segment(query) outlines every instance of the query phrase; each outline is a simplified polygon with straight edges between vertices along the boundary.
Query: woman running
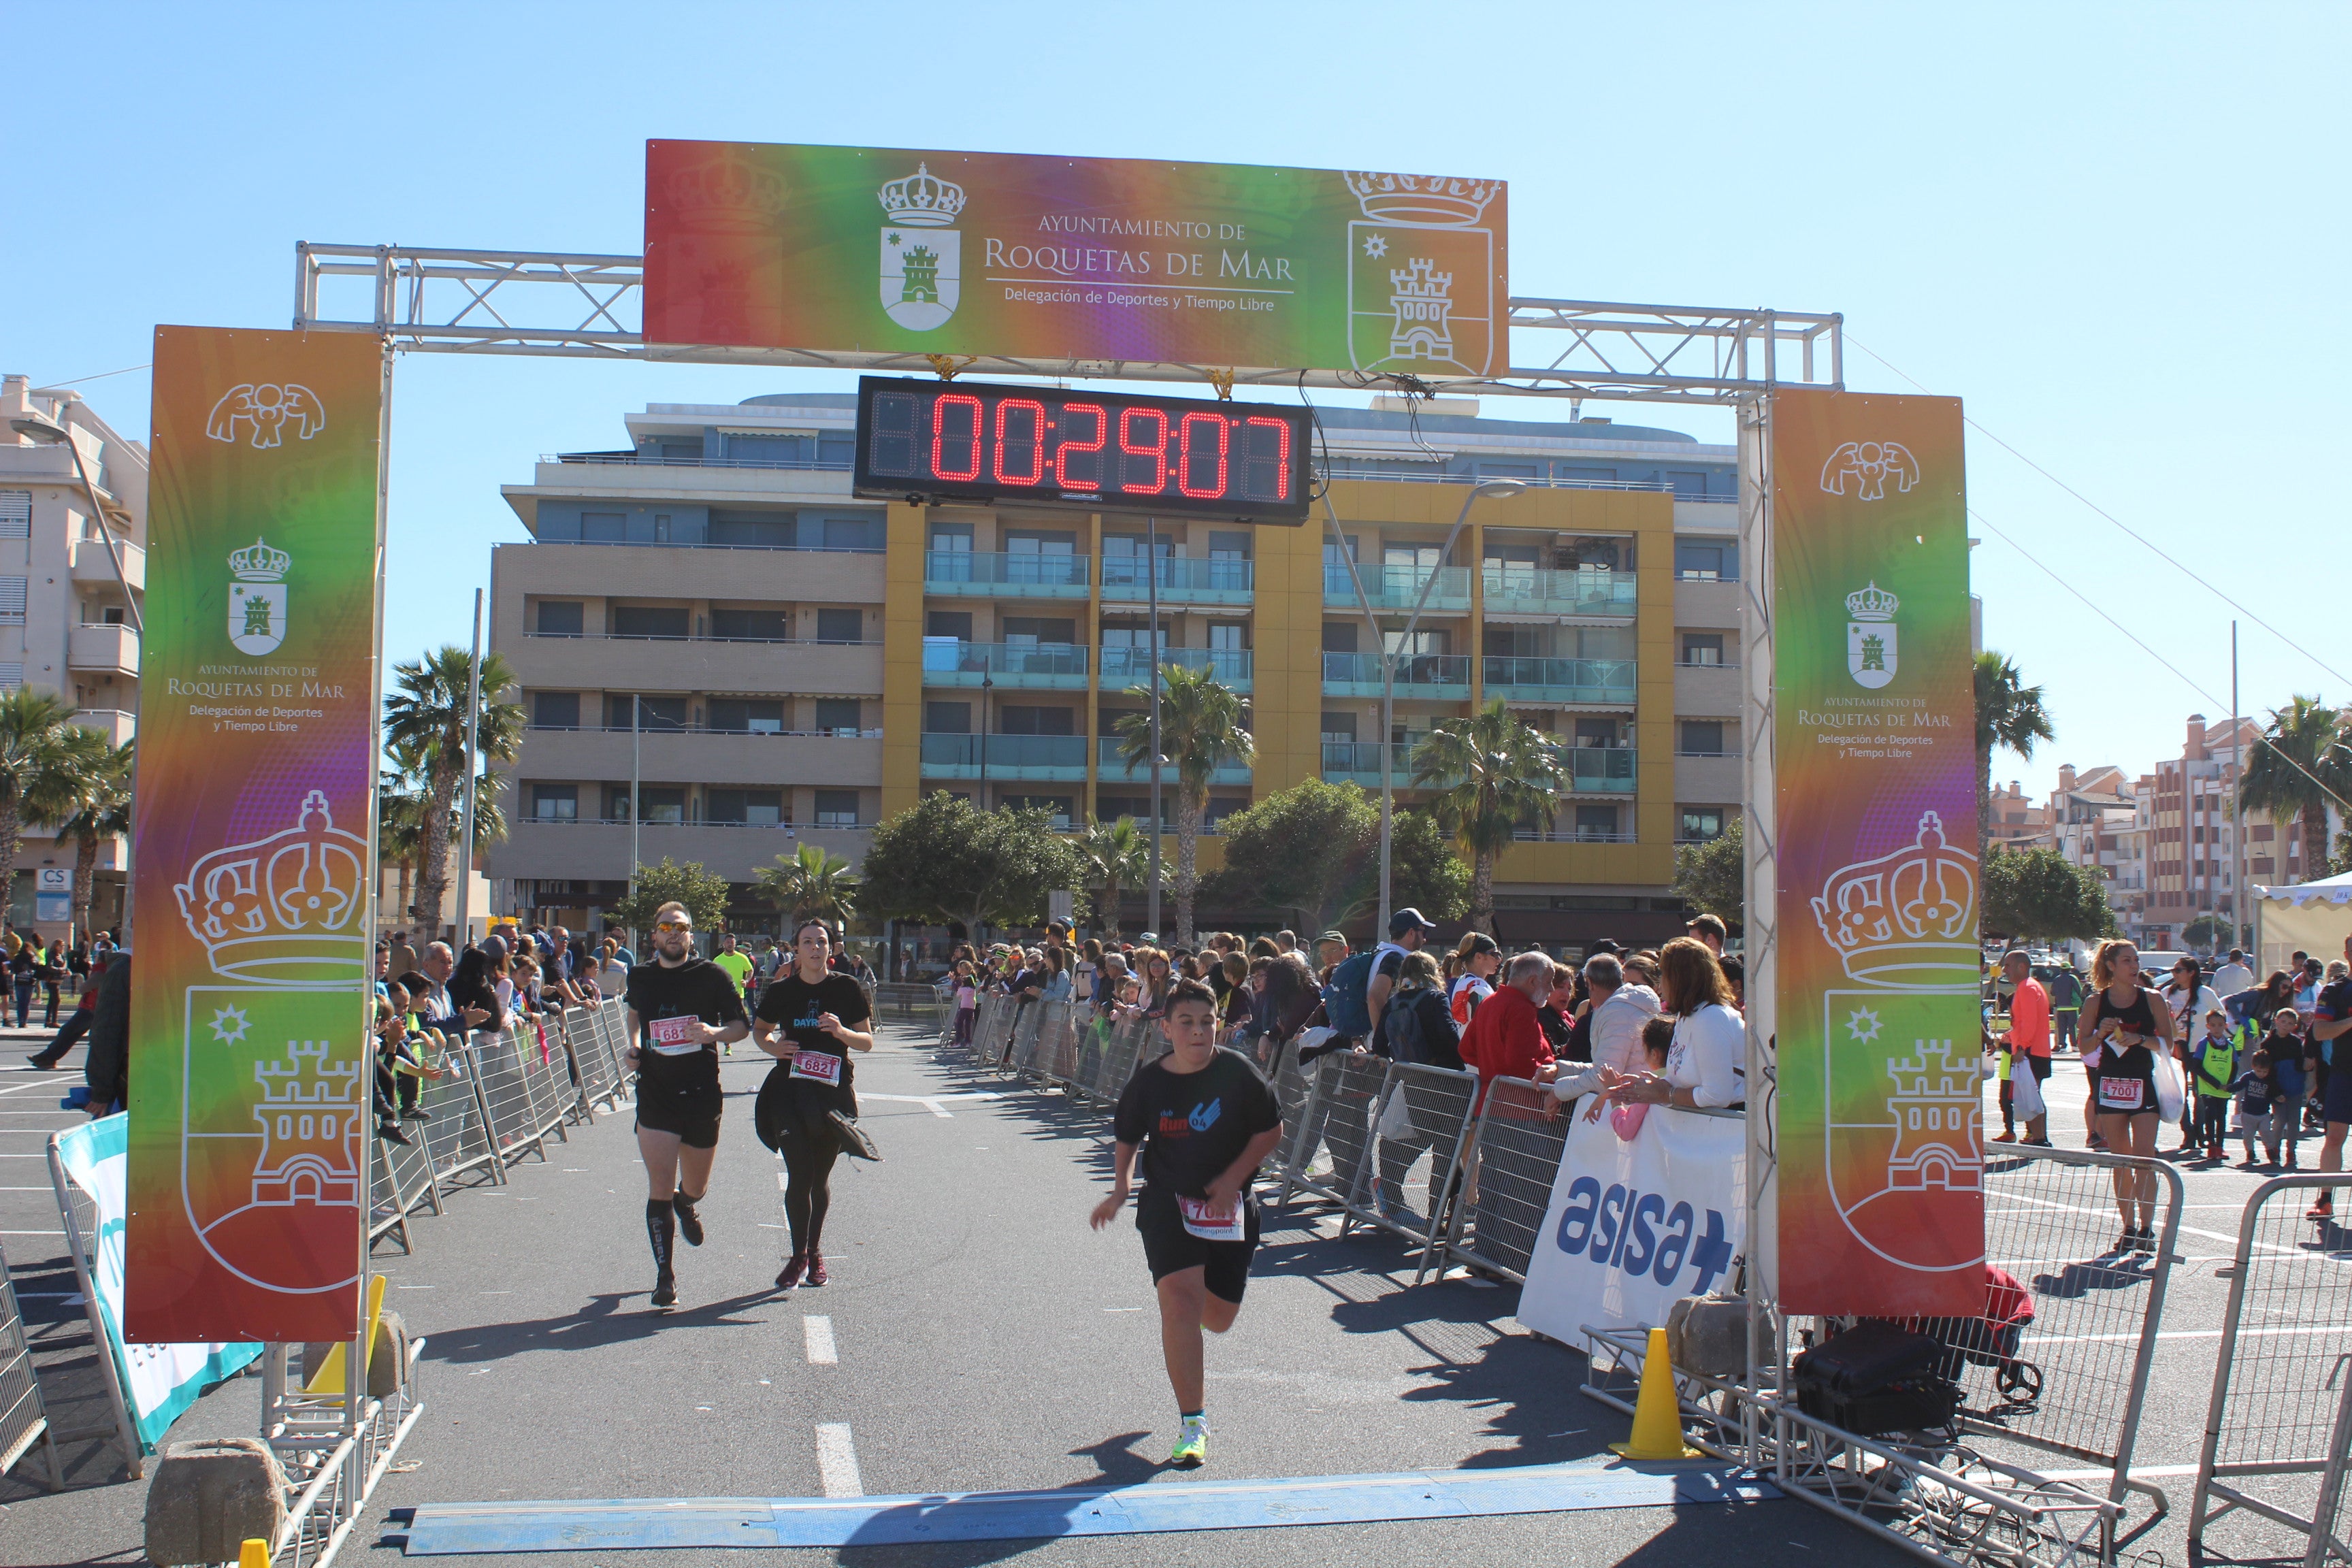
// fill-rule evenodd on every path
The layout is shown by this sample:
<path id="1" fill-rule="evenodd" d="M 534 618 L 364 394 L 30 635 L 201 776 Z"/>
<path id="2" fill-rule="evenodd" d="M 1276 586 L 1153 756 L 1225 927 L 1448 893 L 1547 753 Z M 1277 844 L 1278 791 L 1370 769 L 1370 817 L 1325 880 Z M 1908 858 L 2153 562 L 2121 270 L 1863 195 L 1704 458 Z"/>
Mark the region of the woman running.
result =
<path id="1" fill-rule="evenodd" d="M 779 1289 L 827 1284 L 828 1275 L 820 1248 L 833 1165 L 857 1132 L 852 1051 L 872 1051 L 875 1037 L 859 1029 L 871 1016 L 864 990 L 851 975 L 828 968 L 832 931 L 823 921 L 808 920 L 794 931 L 794 962 L 762 993 L 753 1027 L 758 1047 L 777 1059 L 756 1100 L 755 1120 L 762 1142 L 783 1157 L 786 1168 L 785 1210 L 793 1252 L 775 1280 Z"/>
<path id="2" fill-rule="evenodd" d="M 2155 1051 L 2171 1051 L 2171 1014 L 2156 993 L 2142 984 L 2137 948 L 2127 941 L 2111 940 L 2101 943 L 2093 959 L 2094 989 L 2078 1021 L 2076 1041 L 2092 1080 L 2099 1136 L 2113 1153 L 2148 1158 L 2156 1156 L 2159 1114 L 2155 1093 Z M 2113 1181 L 2124 1228 L 2115 1251 L 2153 1253 L 2157 1181 L 2153 1171 L 2116 1168 Z"/>

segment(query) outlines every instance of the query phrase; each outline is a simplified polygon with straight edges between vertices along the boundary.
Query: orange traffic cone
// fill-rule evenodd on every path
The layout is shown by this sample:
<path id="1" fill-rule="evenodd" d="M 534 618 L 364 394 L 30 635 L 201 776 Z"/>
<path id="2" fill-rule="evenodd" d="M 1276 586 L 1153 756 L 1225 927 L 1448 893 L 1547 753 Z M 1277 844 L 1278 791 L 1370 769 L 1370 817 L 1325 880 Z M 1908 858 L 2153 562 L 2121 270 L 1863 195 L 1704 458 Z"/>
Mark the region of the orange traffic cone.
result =
<path id="1" fill-rule="evenodd" d="M 1629 1442 L 1610 1445 L 1612 1451 L 1628 1459 L 1642 1461 L 1675 1461 L 1705 1458 L 1701 1452 L 1685 1445 L 1680 1422 L 1678 1403 L 1673 1379 L 1665 1330 L 1657 1326 L 1648 1330 L 1648 1342 Z"/>

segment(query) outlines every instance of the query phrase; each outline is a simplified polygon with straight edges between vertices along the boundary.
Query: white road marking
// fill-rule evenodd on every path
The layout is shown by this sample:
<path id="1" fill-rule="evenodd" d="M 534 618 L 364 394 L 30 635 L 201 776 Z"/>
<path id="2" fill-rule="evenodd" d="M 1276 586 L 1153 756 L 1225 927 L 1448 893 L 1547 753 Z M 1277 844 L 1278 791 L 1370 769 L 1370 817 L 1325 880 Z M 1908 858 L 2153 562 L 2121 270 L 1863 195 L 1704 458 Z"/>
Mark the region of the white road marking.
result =
<path id="1" fill-rule="evenodd" d="M 850 1426 L 844 1424 L 826 1424 L 815 1428 L 820 1471 L 824 1496 L 835 1498 L 854 1498 L 865 1496 Z"/>
<path id="2" fill-rule="evenodd" d="M 778 1186 L 780 1192 L 788 1190 L 788 1183 L 786 1172 L 779 1171 L 776 1176 Z"/>
<path id="3" fill-rule="evenodd" d="M 63 1230 L 16 1229 L 0 1230 L 0 1236 L 55 1237 L 62 1237 L 64 1234 Z"/>
<path id="4" fill-rule="evenodd" d="M 1004 1096 L 992 1091 L 950 1091 L 933 1095 L 912 1095 L 861 1091 L 859 1099 L 887 1102 L 924 1104 L 928 1106 L 938 1102 L 961 1100 L 991 1101 L 1002 1100 Z"/>
<path id="5" fill-rule="evenodd" d="M 2352 1332 L 2352 1324 L 2242 1328 L 2238 1331 L 2240 1339 Z M 2028 1344 L 2047 1344 L 2078 1342 L 2136 1342 L 2140 1337 L 2137 1331 L 2077 1335 L 2024 1335 L 2021 1342 Z M 2197 1340 L 2220 1340 L 2222 1330 L 2196 1330 L 2159 1331 L 2157 1337 L 2159 1341 Z"/>
<path id="6" fill-rule="evenodd" d="M 838 1365 L 837 1352 L 833 1330 L 829 1316 L 810 1315 L 803 1318 L 804 1337 L 807 1361 L 813 1365 Z"/>

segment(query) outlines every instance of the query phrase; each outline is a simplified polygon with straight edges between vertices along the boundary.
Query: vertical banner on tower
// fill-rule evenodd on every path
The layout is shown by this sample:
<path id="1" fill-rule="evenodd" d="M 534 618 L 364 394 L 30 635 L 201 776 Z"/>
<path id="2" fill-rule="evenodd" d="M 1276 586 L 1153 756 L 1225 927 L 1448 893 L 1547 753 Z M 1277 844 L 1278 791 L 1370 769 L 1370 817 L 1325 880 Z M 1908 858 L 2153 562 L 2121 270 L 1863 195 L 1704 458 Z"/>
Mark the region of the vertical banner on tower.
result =
<path id="1" fill-rule="evenodd" d="M 383 349 L 369 336 L 161 327 L 154 352 L 150 539 L 136 806 L 126 1335 L 143 1342 L 320 1341 L 356 1333 L 367 1206 L 369 922 L 376 762 Z"/>
<path id="2" fill-rule="evenodd" d="M 1982 1311 L 1984 1237 L 1978 994 L 1979 964 L 1972 660 L 1960 404 L 1955 399 L 1783 390 L 1770 409 L 1779 903 L 1778 1125 L 1779 1304 L 1790 1313 L 1975 1315 Z"/>

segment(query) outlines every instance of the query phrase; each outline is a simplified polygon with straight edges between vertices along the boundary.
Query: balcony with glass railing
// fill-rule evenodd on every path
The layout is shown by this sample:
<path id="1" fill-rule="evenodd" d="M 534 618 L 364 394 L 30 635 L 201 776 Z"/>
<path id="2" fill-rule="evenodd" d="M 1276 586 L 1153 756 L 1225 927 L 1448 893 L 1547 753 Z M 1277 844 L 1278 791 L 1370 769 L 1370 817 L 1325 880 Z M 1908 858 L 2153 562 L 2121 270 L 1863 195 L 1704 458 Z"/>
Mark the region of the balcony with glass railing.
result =
<path id="1" fill-rule="evenodd" d="M 1171 556 L 1160 558 L 1156 574 L 1158 596 L 1163 604 L 1246 605 L 1253 601 L 1254 564 L 1246 560 L 1201 559 Z M 1147 558 L 1140 556 L 1105 556 L 1100 565 L 1102 595 L 1105 601 L 1144 602 L 1150 595 Z"/>
<path id="2" fill-rule="evenodd" d="M 921 774 L 929 778 L 1031 780 L 1083 782 L 1087 775 L 1086 737 L 1076 735 L 923 733 L 919 742 Z"/>
<path id="3" fill-rule="evenodd" d="M 1470 662 L 1468 656 L 1442 655 L 1409 655 L 1399 660 L 1395 679 L 1397 695 L 1413 700 L 1465 700 L 1469 695 Z M 1322 655 L 1325 695 L 1378 697 L 1383 690 L 1383 656 L 1378 654 L 1327 652 Z"/>
<path id="4" fill-rule="evenodd" d="M 1084 646 L 1055 643 L 985 644 L 926 638 L 923 647 L 923 679 L 928 687 L 979 687 L 984 683 L 995 688 L 1083 689 L 1087 686 L 1087 650 Z"/>
<path id="5" fill-rule="evenodd" d="M 1100 782 L 1149 782 L 1150 769 L 1148 761 L 1131 766 L 1122 759 L 1126 742 L 1123 738 L 1113 733 L 1097 737 L 1097 777 Z M 1228 763 L 1213 770 L 1209 782 L 1213 785 L 1248 784 L 1252 777 L 1252 768 L 1246 763 Z M 1163 759 L 1161 773 L 1163 788 L 1172 787 L 1177 776 L 1173 764 Z"/>
<path id="6" fill-rule="evenodd" d="M 1090 557 L 1076 554 L 1017 554 L 930 549 L 924 552 L 924 585 L 927 595 L 958 596 L 1087 599 L 1089 595 Z"/>
<path id="7" fill-rule="evenodd" d="M 1485 657 L 1482 670 L 1485 695 L 1511 701 L 1632 705 L 1635 696 L 1635 664 L 1633 660 L 1505 657 Z"/>
<path id="8" fill-rule="evenodd" d="M 1158 662 L 1193 671 L 1205 671 L 1228 687 L 1243 694 L 1251 691 L 1254 659 L 1252 652 L 1244 649 L 1161 648 Z M 1137 685 L 1149 685 L 1153 660 L 1150 648 L 1115 646 L 1098 649 L 1101 689 L 1108 692 Z"/>
<path id="9" fill-rule="evenodd" d="M 1583 795 L 1633 795 L 1636 787 L 1636 752 L 1631 747 L 1570 746 L 1559 747 L 1558 755 L 1570 775 L 1570 793 Z"/>
<path id="10" fill-rule="evenodd" d="M 1411 783 L 1412 742 L 1395 742 L 1384 748 L 1377 742 L 1323 742 L 1321 774 L 1326 783 L 1353 783 L 1370 789 L 1381 788 L 1381 751 L 1387 751 L 1391 781 L 1398 788 Z"/>
<path id="11" fill-rule="evenodd" d="M 1471 605 L 1470 574 L 1466 568 L 1360 563 L 1357 567 L 1365 593 L 1375 609 L 1410 611 L 1419 600 L 1424 584 L 1433 574 L 1436 580 L 1430 588 L 1425 608 L 1432 612 L 1467 613 Z M 1327 561 L 1324 570 L 1324 595 L 1327 607 L 1356 607 L 1356 593 L 1347 564 Z"/>
<path id="12" fill-rule="evenodd" d="M 1633 572 L 1604 569 L 1543 570 L 1488 563 L 1482 571 L 1485 608 L 1488 614 L 1537 614 L 1572 616 L 1633 617 L 1636 613 L 1635 581 Z"/>

